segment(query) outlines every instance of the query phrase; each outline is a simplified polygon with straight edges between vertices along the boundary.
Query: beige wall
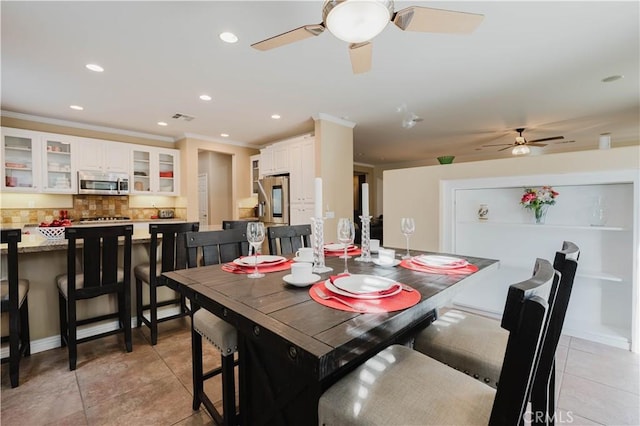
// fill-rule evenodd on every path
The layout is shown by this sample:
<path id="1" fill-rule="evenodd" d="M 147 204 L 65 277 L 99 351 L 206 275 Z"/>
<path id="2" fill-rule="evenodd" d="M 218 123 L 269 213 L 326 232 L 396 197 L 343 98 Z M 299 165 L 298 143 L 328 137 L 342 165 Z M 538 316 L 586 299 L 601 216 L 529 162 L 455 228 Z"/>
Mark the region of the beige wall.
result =
<path id="1" fill-rule="evenodd" d="M 385 245 L 392 247 L 405 247 L 405 239 L 399 230 L 400 218 L 404 216 L 413 216 L 416 220 L 416 232 L 411 238 L 411 248 L 423 250 L 439 251 L 440 195 L 440 180 L 483 178 L 490 177 L 548 174 L 556 174 L 612 170 L 635 169 L 640 173 L 640 146 L 632 146 L 609 149 L 513 158 L 393 170 L 384 171 L 383 191 L 384 197 L 384 235 Z"/>
<path id="2" fill-rule="evenodd" d="M 315 121 L 316 176 L 323 177 L 323 212 L 334 212 L 335 218 L 325 220 L 324 227 L 324 242 L 335 241 L 337 228 L 337 219 L 341 217 L 351 218 L 353 214 L 353 193 L 352 189 L 353 169 L 353 128 L 329 120 L 319 119 Z"/>
<path id="3" fill-rule="evenodd" d="M 187 220 L 198 221 L 198 159 L 199 151 L 208 151 L 231 155 L 232 178 L 232 195 L 231 206 L 237 206 L 238 200 L 251 196 L 250 177 L 250 156 L 259 153 L 258 150 L 194 138 L 184 138 L 177 142 L 176 146 L 181 152 L 181 195 L 176 202 L 176 207 L 185 207 L 187 211 Z M 234 219 L 237 219 L 238 210 L 234 207 L 233 211 Z"/>

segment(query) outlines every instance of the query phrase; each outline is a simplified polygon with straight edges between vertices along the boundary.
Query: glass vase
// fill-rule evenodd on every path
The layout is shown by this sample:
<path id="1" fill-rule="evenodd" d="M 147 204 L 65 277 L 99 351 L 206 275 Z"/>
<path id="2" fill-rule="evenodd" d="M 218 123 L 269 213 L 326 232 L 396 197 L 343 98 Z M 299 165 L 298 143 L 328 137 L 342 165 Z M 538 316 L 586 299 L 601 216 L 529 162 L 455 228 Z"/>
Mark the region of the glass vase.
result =
<path id="1" fill-rule="evenodd" d="M 544 224 L 546 219 L 546 216 L 549 205 L 545 204 L 543 204 L 533 209 L 534 213 L 535 221 L 536 224 Z"/>

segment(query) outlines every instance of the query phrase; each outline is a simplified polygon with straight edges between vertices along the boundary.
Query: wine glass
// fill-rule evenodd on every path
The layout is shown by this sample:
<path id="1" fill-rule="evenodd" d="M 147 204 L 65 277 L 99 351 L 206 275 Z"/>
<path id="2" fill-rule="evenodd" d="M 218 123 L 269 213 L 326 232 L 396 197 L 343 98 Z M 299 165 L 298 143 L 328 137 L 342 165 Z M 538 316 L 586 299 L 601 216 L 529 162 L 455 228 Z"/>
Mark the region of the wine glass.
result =
<path id="1" fill-rule="evenodd" d="M 249 278 L 260 278 L 266 276 L 258 271 L 258 250 L 262 244 L 265 238 L 265 230 L 263 222 L 249 222 L 247 225 L 247 239 L 251 246 L 253 247 L 255 255 L 254 272 L 248 275 Z"/>
<path id="2" fill-rule="evenodd" d="M 409 247 L 409 239 L 410 235 L 414 233 L 415 229 L 415 223 L 413 218 L 401 218 L 401 232 L 405 235 L 407 243 L 407 250 L 406 254 L 401 258 L 406 259 L 411 258 Z"/>
<path id="3" fill-rule="evenodd" d="M 337 237 L 340 242 L 344 245 L 344 256 L 341 256 L 344 258 L 345 266 L 344 273 L 348 275 L 347 260 L 349 258 L 347 251 L 350 244 L 354 241 L 355 237 L 355 228 L 354 224 L 352 220 L 348 218 L 340 218 L 338 222 L 337 233 Z"/>

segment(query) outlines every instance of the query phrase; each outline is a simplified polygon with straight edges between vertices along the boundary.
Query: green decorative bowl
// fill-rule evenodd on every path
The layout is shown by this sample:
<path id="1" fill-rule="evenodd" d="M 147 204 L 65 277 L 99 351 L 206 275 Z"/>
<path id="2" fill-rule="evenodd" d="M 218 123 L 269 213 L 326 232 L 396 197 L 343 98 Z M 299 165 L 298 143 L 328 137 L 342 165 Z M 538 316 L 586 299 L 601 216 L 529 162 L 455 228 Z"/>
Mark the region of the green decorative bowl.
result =
<path id="1" fill-rule="evenodd" d="M 438 160 L 440 164 L 451 164 L 453 161 L 455 157 L 456 156 L 441 156 L 436 158 Z"/>

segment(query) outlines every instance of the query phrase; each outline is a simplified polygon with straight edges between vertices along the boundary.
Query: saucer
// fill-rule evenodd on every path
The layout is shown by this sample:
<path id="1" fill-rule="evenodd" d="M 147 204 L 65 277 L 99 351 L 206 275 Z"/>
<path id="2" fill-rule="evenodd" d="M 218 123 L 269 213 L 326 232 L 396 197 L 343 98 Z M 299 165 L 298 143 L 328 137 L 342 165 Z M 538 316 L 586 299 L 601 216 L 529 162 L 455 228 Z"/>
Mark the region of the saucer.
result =
<path id="1" fill-rule="evenodd" d="M 394 259 L 392 263 L 383 263 L 378 260 L 380 259 L 375 258 L 371 261 L 375 264 L 382 267 L 394 267 L 400 264 L 401 262 L 402 261 L 398 259 Z"/>
<path id="2" fill-rule="evenodd" d="M 298 287 L 305 287 L 313 284 L 320 280 L 321 278 L 319 275 L 313 274 L 304 277 L 300 279 L 294 279 L 293 274 L 288 274 L 283 277 L 283 280 L 288 284 Z"/>
<path id="3" fill-rule="evenodd" d="M 300 262 L 313 263 L 313 259 L 303 259 L 299 257 L 294 257 L 293 260 L 295 262 Z"/>

